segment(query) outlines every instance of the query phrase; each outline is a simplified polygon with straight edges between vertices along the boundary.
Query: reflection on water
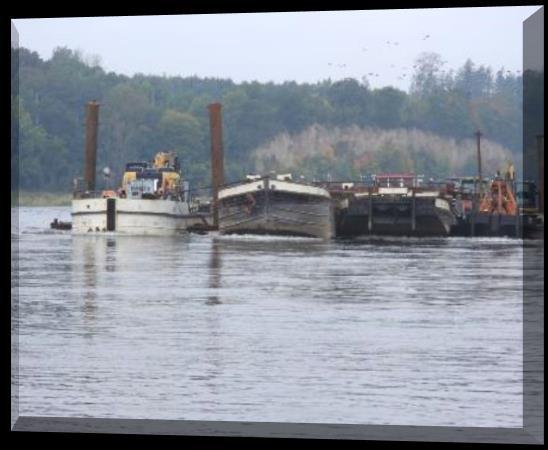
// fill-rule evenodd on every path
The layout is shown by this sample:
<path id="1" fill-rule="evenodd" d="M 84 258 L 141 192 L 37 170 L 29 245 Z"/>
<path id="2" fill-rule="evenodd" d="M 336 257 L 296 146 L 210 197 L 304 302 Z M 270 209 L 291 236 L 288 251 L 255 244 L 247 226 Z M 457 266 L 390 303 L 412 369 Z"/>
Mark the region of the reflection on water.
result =
<path id="1" fill-rule="evenodd" d="M 257 235 L 224 235 L 212 234 L 212 240 L 219 248 L 231 253 L 241 253 L 253 256 L 263 253 L 284 255 L 301 254 L 319 254 L 326 251 L 329 247 L 330 243 L 321 239 L 301 237 L 285 237 Z"/>
<path id="2" fill-rule="evenodd" d="M 105 267 L 106 271 L 110 272 L 114 272 L 116 269 L 115 260 L 116 262 L 116 239 L 112 238 L 111 239 L 107 239 L 106 243 L 107 247 L 106 260 L 106 265 Z"/>
<path id="3" fill-rule="evenodd" d="M 44 231 L 52 216 L 47 207 L 23 210 L 19 238 L 21 413 L 29 415 L 292 422 L 456 425 L 463 426 L 522 426 L 522 251 L 518 241 L 501 239 L 408 239 L 370 238 L 356 241 L 242 236 L 197 235 L 177 237 L 74 236 Z"/>
<path id="4" fill-rule="evenodd" d="M 83 242 L 80 238 L 73 242 L 73 261 L 84 261 L 83 271 L 84 279 L 84 306 L 83 304 L 84 320 L 88 336 L 92 336 L 94 331 L 93 324 L 97 307 L 96 302 L 97 269 L 96 264 L 96 251 L 102 247 L 91 241 Z M 82 258 L 79 258 L 79 246 L 82 246 Z M 77 269 L 73 273 L 78 274 Z"/>
<path id="5" fill-rule="evenodd" d="M 212 240 L 211 245 L 211 255 L 209 267 L 209 271 L 210 287 L 214 293 L 208 297 L 206 304 L 211 305 L 222 304 L 217 294 L 217 289 L 221 288 L 221 256 L 220 243 L 216 240 Z"/>

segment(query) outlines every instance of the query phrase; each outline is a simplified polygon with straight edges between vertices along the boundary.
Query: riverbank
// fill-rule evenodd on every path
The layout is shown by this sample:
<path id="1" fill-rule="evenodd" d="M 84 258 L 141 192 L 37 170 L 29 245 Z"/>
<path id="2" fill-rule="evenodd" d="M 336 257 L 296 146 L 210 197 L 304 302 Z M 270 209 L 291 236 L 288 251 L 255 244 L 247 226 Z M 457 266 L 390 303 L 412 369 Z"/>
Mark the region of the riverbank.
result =
<path id="1" fill-rule="evenodd" d="M 38 192 L 20 191 L 11 193 L 11 207 L 20 206 L 28 207 L 37 206 L 70 206 L 72 197 L 71 193 L 45 192 Z"/>

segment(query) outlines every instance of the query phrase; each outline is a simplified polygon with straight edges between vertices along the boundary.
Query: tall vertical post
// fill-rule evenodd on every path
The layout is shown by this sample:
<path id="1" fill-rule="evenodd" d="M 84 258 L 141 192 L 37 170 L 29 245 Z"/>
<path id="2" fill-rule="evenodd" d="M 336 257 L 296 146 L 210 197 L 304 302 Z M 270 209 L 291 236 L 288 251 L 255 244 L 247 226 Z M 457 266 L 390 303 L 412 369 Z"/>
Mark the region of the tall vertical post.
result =
<path id="1" fill-rule="evenodd" d="M 544 134 L 540 135 L 537 135 L 537 152 L 539 172 L 538 173 L 539 181 L 538 179 L 539 203 L 539 212 L 543 214 L 544 212 Z"/>
<path id="2" fill-rule="evenodd" d="M 478 193 L 480 200 L 482 196 L 483 187 L 482 184 L 482 167 L 481 148 L 480 144 L 481 138 L 481 133 L 479 130 L 474 134 L 476 135 L 477 147 L 477 153 L 478 175 L 478 187 L 479 185 Z"/>
<path id="3" fill-rule="evenodd" d="M 475 183 L 475 190 L 472 202 L 471 221 L 471 236 L 474 237 L 475 235 L 476 216 L 478 212 L 481 201 L 483 191 L 482 174 L 482 169 L 481 146 L 480 144 L 481 140 L 481 133 L 478 129 L 475 134 L 476 138 L 477 148 L 477 164 L 478 174 L 477 183 Z"/>
<path id="4" fill-rule="evenodd" d="M 86 110 L 86 123 L 85 146 L 85 156 L 84 177 L 85 189 L 89 191 L 94 191 L 96 187 L 96 162 L 97 150 L 98 128 L 98 117 L 99 103 L 95 101 L 91 101 L 87 103 Z"/>
<path id="5" fill-rule="evenodd" d="M 213 197 L 212 201 L 213 209 L 213 224 L 216 229 L 219 225 L 218 198 L 218 193 L 219 189 L 224 183 L 224 162 L 222 138 L 221 103 L 213 103 L 208 106 L 210 122 L 211 153 L 212 185 L 212 193 Z"/>

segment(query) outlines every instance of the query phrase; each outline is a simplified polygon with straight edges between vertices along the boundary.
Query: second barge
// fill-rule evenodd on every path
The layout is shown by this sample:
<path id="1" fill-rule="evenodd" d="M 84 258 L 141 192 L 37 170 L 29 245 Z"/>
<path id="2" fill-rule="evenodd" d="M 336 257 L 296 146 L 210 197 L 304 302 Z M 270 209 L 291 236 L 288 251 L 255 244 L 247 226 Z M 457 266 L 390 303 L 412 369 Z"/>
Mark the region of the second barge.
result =
<path id="1" fill-rule="evenodd" d="M 456 224 L 456 218 L 452 208 L 451 201 L 439 187 L 417 186 L 415 174 L 387 174 L 376 176 L 374 187 L 356 186 L 352 183 L 343 183 L 342 189 L 330 189 L 331 194 L 339 199 L 336 216 L 336 235 L 346 237 L 365 235 L 415 236 L 450 236 L 452 226 Z"/>

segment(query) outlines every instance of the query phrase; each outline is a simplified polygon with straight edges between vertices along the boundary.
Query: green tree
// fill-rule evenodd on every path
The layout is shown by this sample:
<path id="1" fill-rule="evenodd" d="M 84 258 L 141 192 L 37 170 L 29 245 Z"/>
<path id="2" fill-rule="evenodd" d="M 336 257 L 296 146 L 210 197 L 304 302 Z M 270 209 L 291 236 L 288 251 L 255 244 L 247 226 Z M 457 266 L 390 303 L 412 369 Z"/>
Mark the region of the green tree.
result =
<path id="1" fill-rule="evenodd" d="M 390 87 L 386 87 L 374 91 L 372 96 L 373 110 L 373 123 L 379 127 L 387 129 L 401 127 L 404 122 L 404 108 L 406 107 L 407 97 L 406 93 L 397 89 Z"/>
<path id="2" fill-rule="evenodd" d="M 84 142 L 85 104 L 94 98 L 101 103 L 99 137 L 98 166 L 108 165 L 119 175 L 127 161 L 149 159 L 159 150 L 173 148 L 182 154 L 185 173 L 200 185 L 209 184 L 209 126 L 207 104 L 214 100 L 223 103 L 223 130 L 227 181 L 234 181 L 254 169 L 252 153 L 283 133 L 295 135 L 315 124 L 330 128 L 377 126 L 386 129 L 405 127 L 423 130 L 458 140 L 471 138 L 476 128 L 480 127 L 485 136 L 511 149 L 519 162 L 522 151 L 522 78 L 501 68 L 495 75 L 490 68 L 467 61 L 457 72 L 445 71 L 441 56 L 433 53 L 421 54 L 417 60 L 412 84 L 409 94 L 391 87 L 371 89 L 366 80 L 347 79 L 335 82 L 329 79 L 310 84 L 287 82 L 281 84 L 252 82 L 236 84 L 230 80 L 214 78 L 153 76 L 141 74 L 130 77 L 102 70 L 98 58 L 62 47 L 56 49 L 49 60 L 42 60 L 37 53 L 23 48 L 11 55 L 19 61 L 19 98 L 22 105 L 20 129 L 24 155 L 19 170 L 26 184 L 41 189 L 65 189 L 71 177 L 82 173 Z M 403 148 L 389 150 L 385 156 L 374 148 L 366 164 L 352 152 L 341 151 L 333 161 L 320 156 L 307 160 L 312 166 L 308 173 L 317 177 L 354 176 L 366 166 L 380 170 L 393 170 L 414 163 L 420 170 L 443 173 L 444 158 L 422 156 L 419 148 L 412 154 Z M 285 168 L 283 158 L 275 161 L 279 168 Z"/>
<path id="3" fill-rule="evenodd" d="M 352 124 L 365 125 L 370 122 L 371 108 L 371 95 L 367 87 L 359 83 L 353 79 L 346 79 L 332 84 L 327 92 L 327 97 L 334 111 L 332 122 L 335 125 L 350 125 Z"/>
<path id="4" fill-rule="evenodd" d="M 159 139 L 157 142 L 159 150 L 175 151 L 179 157 L 182 163 L 182 167 L 186 178 L 190 179 L 193 183 L 200 182 L 200 179 L 205 177 L 208 171 L 209 161 L 209 153 L 205 144 L 205 137 L 203 128 L 195 117 L 190 114 L 172 110 L 166 110 L 163 114 L 158 125 L 158 131 Z"/>

